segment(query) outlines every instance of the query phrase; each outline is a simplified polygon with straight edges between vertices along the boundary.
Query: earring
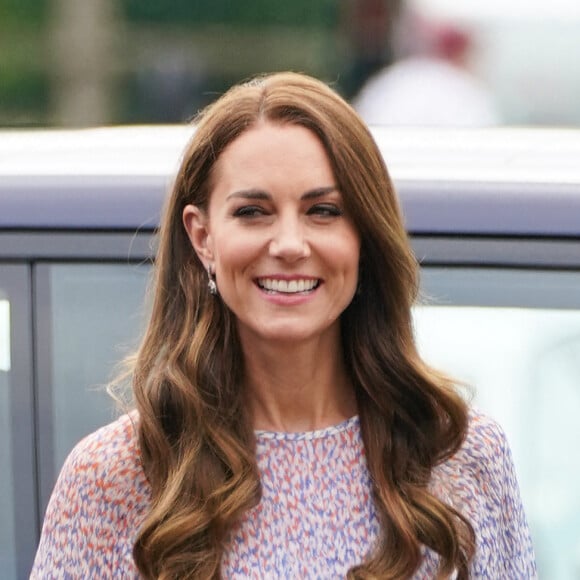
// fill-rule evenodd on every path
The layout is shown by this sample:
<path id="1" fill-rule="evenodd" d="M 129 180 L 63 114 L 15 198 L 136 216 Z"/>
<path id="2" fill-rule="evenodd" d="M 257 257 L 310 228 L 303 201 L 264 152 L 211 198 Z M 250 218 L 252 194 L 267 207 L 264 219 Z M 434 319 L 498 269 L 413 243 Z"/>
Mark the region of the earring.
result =
<path id="1" fill-rule="evenodd" d="M 208 290 L 211 295 L 217 295 L 218 293 L 217 285 L 215 279 L 215 274 L 212 272 L 211 267 L 208 267 Z"/>

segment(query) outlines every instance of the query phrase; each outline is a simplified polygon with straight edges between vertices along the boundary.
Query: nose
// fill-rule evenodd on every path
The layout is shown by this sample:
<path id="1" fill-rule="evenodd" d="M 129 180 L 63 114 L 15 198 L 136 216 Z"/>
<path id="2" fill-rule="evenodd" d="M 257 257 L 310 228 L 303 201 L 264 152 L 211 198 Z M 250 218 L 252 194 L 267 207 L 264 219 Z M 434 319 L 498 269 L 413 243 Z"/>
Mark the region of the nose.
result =
<path id="1" fill-rule="evenodd" d="M 271 256 L 291 262 L 300 260 L 306 258 L 310 255 L 310 248 L 306 238 L 303 224 L 301 224 L 298 217 L 293 216 L 289 217 L 280 218 L 275 225 L 269 247 L 269 252 Z"/>

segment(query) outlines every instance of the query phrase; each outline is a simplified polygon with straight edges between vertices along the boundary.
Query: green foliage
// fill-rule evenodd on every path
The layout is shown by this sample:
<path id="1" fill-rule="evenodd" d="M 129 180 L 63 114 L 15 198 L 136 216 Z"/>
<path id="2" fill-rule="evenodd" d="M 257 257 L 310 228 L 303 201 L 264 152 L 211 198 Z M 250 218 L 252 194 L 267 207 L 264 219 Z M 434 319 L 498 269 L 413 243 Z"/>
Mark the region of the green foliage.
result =
<path id="1" fill-rule="evenodd" d="M 45 20 L 48 12 L 48 0 L 0 0 L 0 22 L 3 28 L 8 24 L 17 23 L 27 24 L 40 23 Z"/>
<path id="2" fill-rule="evenodd" d="M 310 39 L 319 34 L 326 38 L 337 27 L 339 0 L 289 0 L 282 2 L 274 0 L 120 0 L 121 17 L 127 20 L 129 30 L 151 32 L 150 26 L 170 37 L 172 29 L 183 36 L 191 30 L 202 36 L 210 29 L 213 42 L 213 68 L 206 71 L 203 86 L 195 90 L 184 116 L 188 117 L 232 84 L 251 74 L 253 68 L 252 45 L 259 47 L 261 57 L 256 60 L 258 72 L 293 66 L 288 62 L 300 62 L 299 70 L 309 71 L 308 63 L 315 60 L 314 72 L 319 72 L 321 59 L 319 43 L 314 43 L 315 48 L 296 52 L 296 46 L 302 47 L 304 38 Z M 51 91 L 58 81 L 51 71 L 50 45 L 47 26 L 52 0 L 0 0 L 0 126 L 46 125 L 50 123 Z M 135 79 L 137 63 L 128 58 L 125 78 L 119 79 L 121 99 L 117 107 L 116 121 L 155 121 L 154 113 L 161 107 L 154 102 L 151 94 L 145 93 Z M 237 71 L 230 56 L 227 67 L 216 56 L 225 41 L 230 43 L 228 54 L 237 54 L 230 44 L 244 41 L 245 50 Z M 288 50 L 281 41 L 271 55 L 261 31 L 267 28 L 268 38 L 277 40 L 276 27 L 285 28 L 283 38 L 298 38 Z M 224 39 L 215 35 L 222 25 L 225 31 Z M 75 0 L 82 3 L 93 0 Z M 284 65 L 278 64 L 281 56 Z"/>
<path id="3" fill-rule="evenodd" d="M 174 0 L 170 2 L 166 0 L 122 0 L 127 18 L 131 21 L 167 23 L 186 23 L 196 27 L 211 24 L 220 24 L 253 27 L 270 26 L 274 25 L 308 27 L 330 28 L 335 24 L 337 4 L 334 0 L 287 0 L 282 2 L 275 0 Z"/>
<path id="4" fill-rule="evenodd" d="M 24 70 L 6 70 L 1 73 L 0 92 L 0 126 L 42 125 L 47 123 L 49 104 L 49 82 L 46 74 Z"/>

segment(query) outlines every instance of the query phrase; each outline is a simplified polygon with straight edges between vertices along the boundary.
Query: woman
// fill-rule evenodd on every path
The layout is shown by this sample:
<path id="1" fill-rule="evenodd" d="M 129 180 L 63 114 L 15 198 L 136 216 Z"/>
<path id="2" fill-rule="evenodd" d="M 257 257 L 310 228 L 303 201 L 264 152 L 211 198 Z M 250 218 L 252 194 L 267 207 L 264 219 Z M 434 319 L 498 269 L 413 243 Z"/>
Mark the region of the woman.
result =
<path id="1" fill-rule="evenodd" d="M 417 292 L 417 271 L 390 179 L 374 140 L 353 110 L 326 85 L 303 75 L 284 73 L 261 78 L 230 90 L 202 114 L 184 158 L 161 226 L 152 317 L 132 372 L 136 410 L 80 442 L 66 462 L 49 505 L 32 577 L 259 578 L 535 578 L 533 553 L 505 436 L 493 421 L 469 409 L 450 383 L 429 369 L 418 356 L 413 339 L 411 308 Z"/>

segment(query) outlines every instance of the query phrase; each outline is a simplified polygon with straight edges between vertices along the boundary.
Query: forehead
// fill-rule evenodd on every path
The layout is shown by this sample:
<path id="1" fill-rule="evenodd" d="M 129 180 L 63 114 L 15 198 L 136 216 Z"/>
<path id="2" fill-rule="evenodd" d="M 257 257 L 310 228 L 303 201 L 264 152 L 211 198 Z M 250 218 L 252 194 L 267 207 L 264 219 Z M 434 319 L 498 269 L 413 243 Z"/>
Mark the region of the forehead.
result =
<path id="1" fill-rule="evenodd" d="M 227 176 L 233 178 L 268 176 L 274 177 L 277 172 L 286 171 L 286 179 L 295 171 L 294 177 L 298 178 L 306 173 L 325 175 L 332 178 L 331 164 L 324 146 L 314 132 L 300 125 L 275 123 L 265 121 L 257 124 L 244 132 L 228 145 L 220 155 L 214 168 L 215 183 Z"/>

